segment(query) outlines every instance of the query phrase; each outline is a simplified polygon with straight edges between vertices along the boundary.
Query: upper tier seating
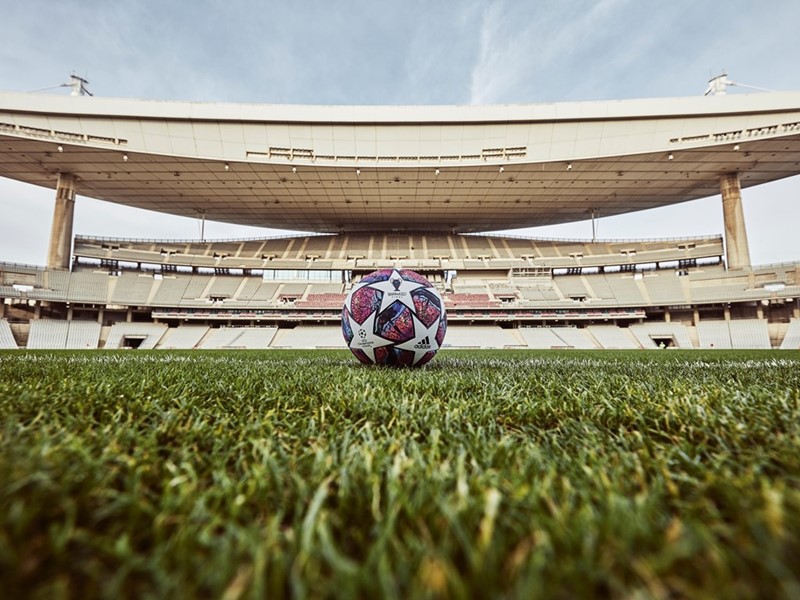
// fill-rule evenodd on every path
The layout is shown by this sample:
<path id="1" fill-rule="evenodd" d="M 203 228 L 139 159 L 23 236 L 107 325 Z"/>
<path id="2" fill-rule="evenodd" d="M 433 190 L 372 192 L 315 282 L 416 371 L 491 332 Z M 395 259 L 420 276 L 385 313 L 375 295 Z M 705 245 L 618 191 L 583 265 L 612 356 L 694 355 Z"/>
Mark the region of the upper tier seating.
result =
<path id="1" fill-rule="evenodd" d="M 109 277 L 108 273 L 102 272 L 80 271 L 75 271 L 70 275 L 68 296 L 70 301 L 97 304 L 105 304 L 107 300 L 108 281 Z"/>
<path id="2" fill-rule="evenodd" d="M 584 266 L 601 266 L 670 261 L 723 256 L 722 238 L 718 236 L 687 239 L 591 242 L 587 241 L 543 240 L 496 236 L 429 234 L 347 234 L 211 242 L 156 240 L 131 240 L 96 238 L 76 236 L 74 253 L 78 257 L 155 264 L 239 268 L 269 268 L 270 263 L 303 262 L 313 269 L 316 261 L 378 260 L 387 261 L 401 259 L 417 261 L 472 261 L 477 268 L 491 267 L 494 262 L 509 267 L 530 261 L 555 267 Z"/>
<path id="3" fill-rule="evenodd" d="M 111 296 L 111 303 L 121 305 L 142 305 L 146 304 L 153 286 L 153 278 L 151 274 L 129 273 L 122 273 L 116 280 Z"/>

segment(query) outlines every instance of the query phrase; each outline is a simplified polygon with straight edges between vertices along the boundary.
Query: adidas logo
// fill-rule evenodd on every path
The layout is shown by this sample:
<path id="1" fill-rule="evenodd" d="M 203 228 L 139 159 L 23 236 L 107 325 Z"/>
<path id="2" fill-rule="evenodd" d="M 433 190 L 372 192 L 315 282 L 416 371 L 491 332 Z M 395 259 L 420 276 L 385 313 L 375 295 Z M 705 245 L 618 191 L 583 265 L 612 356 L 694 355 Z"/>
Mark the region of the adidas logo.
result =
<path id="1" fill-rule="evenodd" d="M 428 336 L 427 336 L 421 340 L 417 343 L 414 346 L 415 349 L 422 349 L 427 350 L 431 349 L 431 344 Z"/>

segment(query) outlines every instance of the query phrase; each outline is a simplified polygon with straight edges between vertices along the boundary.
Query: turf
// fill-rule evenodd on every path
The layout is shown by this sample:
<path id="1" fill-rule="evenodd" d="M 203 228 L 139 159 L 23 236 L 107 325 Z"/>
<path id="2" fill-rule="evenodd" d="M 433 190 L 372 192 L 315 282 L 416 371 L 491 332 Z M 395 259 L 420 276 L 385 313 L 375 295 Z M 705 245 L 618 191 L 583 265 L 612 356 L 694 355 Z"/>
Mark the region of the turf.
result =
<path id="1" fill-rule="evenodd" d="M 0 587 L 8 597 L 212 597 L 216 598 L 311 597 L 655 597 L 800 597 L 800 355 L 786 352 L 522 352 L 442 352 L 428 367 L 416 370 L 363 367 L 346 352 L 36 352 L 0 351 Z"/>

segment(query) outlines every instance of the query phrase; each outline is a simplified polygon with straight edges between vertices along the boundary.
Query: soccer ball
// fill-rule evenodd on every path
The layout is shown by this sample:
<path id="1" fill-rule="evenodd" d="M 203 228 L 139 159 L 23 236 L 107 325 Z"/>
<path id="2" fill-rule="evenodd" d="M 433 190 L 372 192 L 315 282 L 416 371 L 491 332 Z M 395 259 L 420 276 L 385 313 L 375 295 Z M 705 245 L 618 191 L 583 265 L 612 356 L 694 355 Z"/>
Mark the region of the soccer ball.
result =
<path id="1" fill-rule="evenodd" d="M 342 330 L 344 338 L 351 351 L 363 364 L 420 366 L 431 360 L 443 343 L 447 327 L 445 306 L 440 295 L 427 279 L 414 271 L 403 269 L 382 269 L 367 275 L 356 284 L 347 296 L 342 311 Z"/>

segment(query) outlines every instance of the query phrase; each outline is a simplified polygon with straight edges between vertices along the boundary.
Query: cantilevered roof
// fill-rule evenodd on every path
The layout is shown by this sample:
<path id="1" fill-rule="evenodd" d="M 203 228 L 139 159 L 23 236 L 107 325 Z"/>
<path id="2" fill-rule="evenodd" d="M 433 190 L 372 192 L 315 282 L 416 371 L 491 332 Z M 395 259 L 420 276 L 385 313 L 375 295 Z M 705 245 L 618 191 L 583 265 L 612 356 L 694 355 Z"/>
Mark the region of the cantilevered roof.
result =
<path id="1" fill-rule="evenodd" d="M 585 219 L 591 214 L 608 216 L 672 204 L 717 194 L 721 174 L 739 172 L 743 188 L 800 173 L 800 91 L 704 97 L 504 106 L 289 106 L 164 102 L 0 92 L 0 176 L 55 189 L 59 172 L 74 173 L 80 195 L 167 213 L 249 225 L 322 232 L 395 231 L 475 232 L 554 224 Z"/>

